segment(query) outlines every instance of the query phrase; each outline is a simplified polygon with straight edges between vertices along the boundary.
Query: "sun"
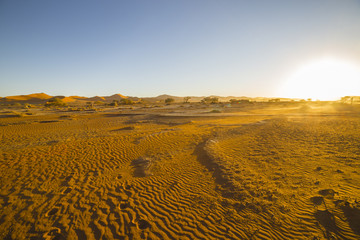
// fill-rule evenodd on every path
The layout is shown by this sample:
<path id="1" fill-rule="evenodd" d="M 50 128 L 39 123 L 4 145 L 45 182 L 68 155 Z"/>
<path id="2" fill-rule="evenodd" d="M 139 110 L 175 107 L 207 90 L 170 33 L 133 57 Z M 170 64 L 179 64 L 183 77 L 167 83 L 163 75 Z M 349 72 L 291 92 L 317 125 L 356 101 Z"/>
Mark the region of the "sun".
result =
<path id="1" fill-rule="evenodd" d="M 319 60 L 307 63 L 298 69 L 287 78 L 280 90 L 280 95 L 284 97 L 297 98 L 309 98 L 323 100 L 337 100 L 344 96 L 360 95 L 360 67 L 353 63 L 339 59 L 329 58 L 325 58 Z"/>

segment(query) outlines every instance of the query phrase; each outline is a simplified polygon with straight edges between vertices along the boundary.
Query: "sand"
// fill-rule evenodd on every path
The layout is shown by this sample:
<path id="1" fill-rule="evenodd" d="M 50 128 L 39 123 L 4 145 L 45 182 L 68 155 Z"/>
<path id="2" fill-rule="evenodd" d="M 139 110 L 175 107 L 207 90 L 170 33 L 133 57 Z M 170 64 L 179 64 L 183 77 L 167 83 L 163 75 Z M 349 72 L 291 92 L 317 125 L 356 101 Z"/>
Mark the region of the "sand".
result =
<path id="1" fill-rule="evenodd" d="M 152 108 L 105 109 L 101 112 L 62 112 L 58 110 L 35 110 L 33 115 L 18 118 L 5 110 L 1 113 L 0 124 L 0 239 L 360 239 L 360 116 L 358 112 L 308 109 L 290 106 L 234 108 L 194 105 L 181 106 L 172 105 Z"/>

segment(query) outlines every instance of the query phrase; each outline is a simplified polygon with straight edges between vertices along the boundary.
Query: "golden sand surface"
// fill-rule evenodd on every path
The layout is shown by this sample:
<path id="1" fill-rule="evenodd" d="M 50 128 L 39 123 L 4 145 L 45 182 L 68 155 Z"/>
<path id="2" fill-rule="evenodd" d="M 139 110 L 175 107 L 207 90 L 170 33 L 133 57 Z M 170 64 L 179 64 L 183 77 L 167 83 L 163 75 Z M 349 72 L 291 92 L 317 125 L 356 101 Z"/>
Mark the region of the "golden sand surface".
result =
<path id="1" fill-rule="evenodd" d="M 360 239 L 360 134 L 360 114 L 351 112 L 299 113 L 299 109 L 253 109 L 246 111 L 231 109 L 221 113 L 203 108 L 160 107 L 156 109 L 132 109 L 85 113 L 42 112 L 24 117 L 0 117 L 0 239 L 339 239 Z"/>

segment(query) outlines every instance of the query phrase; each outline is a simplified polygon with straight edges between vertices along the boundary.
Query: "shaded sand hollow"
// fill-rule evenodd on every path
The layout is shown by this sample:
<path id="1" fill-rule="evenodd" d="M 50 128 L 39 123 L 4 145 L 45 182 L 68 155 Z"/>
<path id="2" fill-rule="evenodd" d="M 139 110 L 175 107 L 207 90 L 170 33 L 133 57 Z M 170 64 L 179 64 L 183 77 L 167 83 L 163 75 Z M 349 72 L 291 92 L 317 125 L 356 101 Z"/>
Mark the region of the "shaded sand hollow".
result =
<path id="1" fill-rule="evenodd" d="M 133 113 L 128 114 L 108 113 L 79 114 L 75 117 L 53 113 L 49 115 L 1 118 L 0 169 L 0 239 L 360 239 L 360 116 L 355 114 L 301 115 L 273 115 L 268 113 L 252 115 L 170 115 L 153 114 L 149 111 Z"/>

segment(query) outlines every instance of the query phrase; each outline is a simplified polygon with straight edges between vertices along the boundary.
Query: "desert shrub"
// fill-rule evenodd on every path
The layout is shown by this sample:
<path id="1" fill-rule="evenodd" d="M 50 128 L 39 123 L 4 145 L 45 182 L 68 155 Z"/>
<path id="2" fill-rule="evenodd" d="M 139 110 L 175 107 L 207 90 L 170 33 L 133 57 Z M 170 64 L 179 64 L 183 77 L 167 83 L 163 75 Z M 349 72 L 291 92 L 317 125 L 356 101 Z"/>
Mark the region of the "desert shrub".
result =
<path id="1" fill-rule="evenodd" d="M 85 108 L 75 107 L 71 107 L 66 110 L 68 111 L 83 111 L 84 109 Z"/>
<path id="2" fill-rule="evenodd" d="M 35 106 L 31 104 L 25 104 L 24 107 L 26 109 L 34 108 Z"/>
<path id="3" fill-rule="evenodd" d="M 22 107 L 22 104 L 20 103 L 16 103 L 12 104 L 14 107 Z"/>
<path id="4" fill-rule="evenodd" d="M 230 99 L 229 103 L 230 102 L 232 104 L 240 104 L 247 103 L 251 103 L 249 99 Z"/>
<path id="5" fill-rule="evenodd" d="M 170 104 L 174 102 L 175 100 L 172 98 L 166 98 L 165 101 L 166 104 Z"/>
<path id="6" fill-rule="evenodd" d="M 149 101 L 144 99 L 141 99 L 136 102 L 139 104 L 150 104 L 150 102 Z"/>
<path id="7" fill-rule="evenodd" d="M 94 102 L 88 101 L 90 102 L 86 102 L 86 107 L 91 108 L 93 108 L 94 104 Z"/>
<path id="8" fill-rule="evenodd" d="M 215 110 L 210 111 L 210 113 L 221 113 L 221 111 L 219 110 L 213 109 Z"/>
<path id="9" fill-rule="evenodd" d="M 120 101 L 114 100 L 113 99 L 112 103 L 109 104 L 109 106 L 114 106 L 114 107 L 118 106 L 119 102 Z"/>
<path id="10" fill-rule="evenodd" d="M 112 103 L 108 104 L 111 106 L 126 105 L 133 105 L 134 103 L 133 101 L 129 99 L 124 98 L 119 101 L 120 100 L 113 100 Z"/>
<path id="11" fill-rule="evenodd" d="M 120 100 L 120 104 L 125 105 L 131 105 L 135 103 L 133 101 L 129 99 L 124 98 Z"/>
<path id="12" fill-rule="evenodd" d="M 67 105 L 64 101 L 63 103 L 63 100 L 58 98 L 54 98 L 52 99 L 51 99 L 47 102 L 45 103 L 45 107 L 63 107 Z"/>
<path id="13" fill-rule="evenodd" d="M 99 101 L 95 101 L 94 104 L 97 105 L 105 105 L 105 102 Z"/>

